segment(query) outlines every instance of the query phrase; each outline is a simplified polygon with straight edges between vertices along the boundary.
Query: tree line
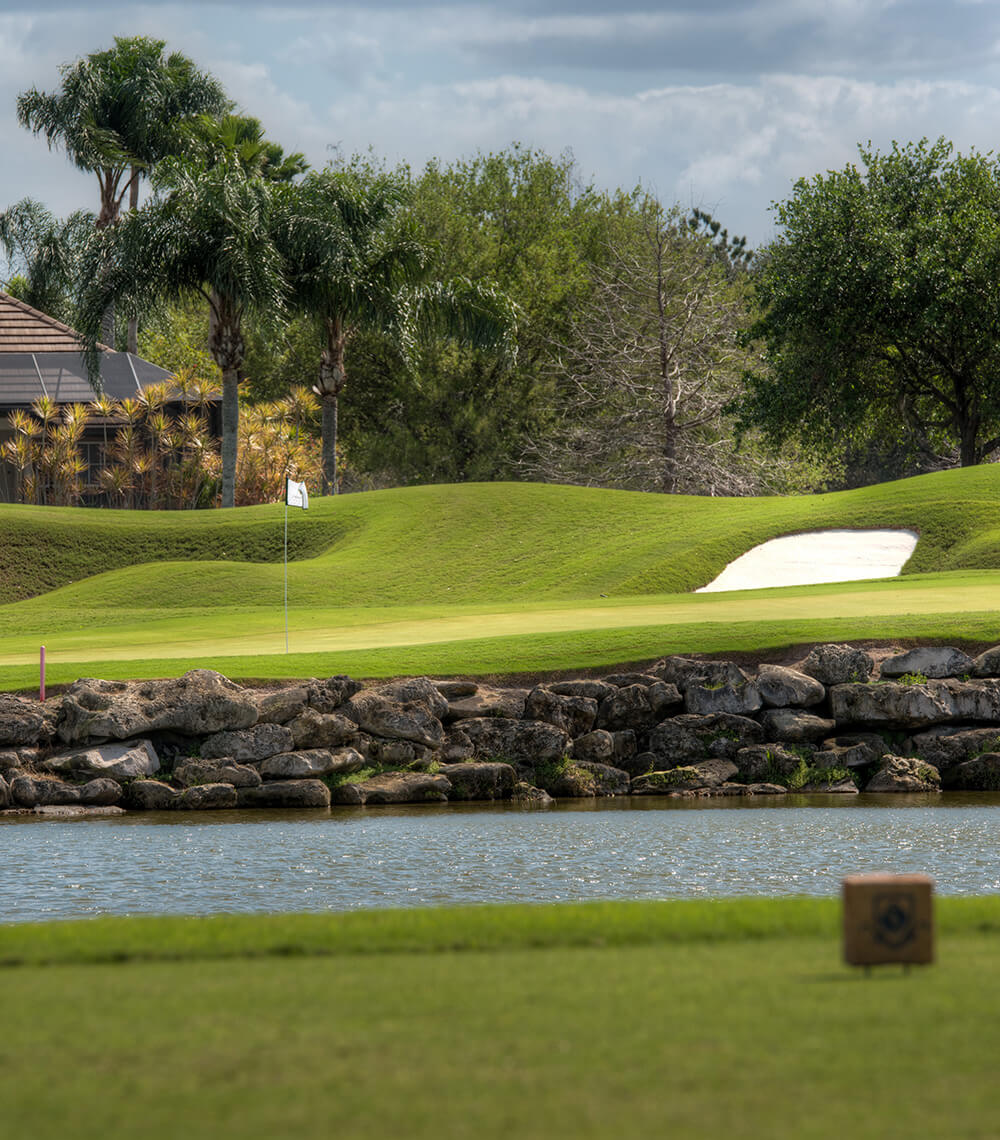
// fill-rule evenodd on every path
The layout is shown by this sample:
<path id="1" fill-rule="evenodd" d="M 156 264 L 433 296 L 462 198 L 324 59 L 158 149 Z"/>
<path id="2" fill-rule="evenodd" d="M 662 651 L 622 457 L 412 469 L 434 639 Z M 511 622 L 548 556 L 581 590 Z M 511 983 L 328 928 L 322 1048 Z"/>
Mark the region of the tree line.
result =
<path id="1" fill-rule="evenodd" d="M 415 482 L 530 478 L 664 492 L 735 494 L 825 489 L 989 459 L 1000 445 L 1000 386 L 994 381 L 996 228 L 1000 215 L 1000 172 L 992 155 L 955 155 L 945 140 L 860 150 L 861 165 L 800 181 L 787 201 L 774 205 L 779 235 L 755 252 L 705 212 L 666 205 L 640 187 L 606 193 L 582 181 L 572 158 L 518 146 L 453 162 L 389 168 L 372 154 L 338 159 L 319 172 L 265 136 L 257 119 L 237 113 L 218 83 L 159 41 L 137 37 L 65 67 L 56 93 L 26 92 L 17 100 L 20 121 L 98 178 L 100 212 L 56 220 L 41 204 L 22 200 L 0 214 L 0 240 L 14 272 L 7 289 L 81 330 L 95 359 L 100 341 L 143 353 L 163 367 L 217 374 L 222 388 L 221 503 L 235 503 L 239 407 L 275 401 L 305 382 L 318 397 L 322 491 Z"/>

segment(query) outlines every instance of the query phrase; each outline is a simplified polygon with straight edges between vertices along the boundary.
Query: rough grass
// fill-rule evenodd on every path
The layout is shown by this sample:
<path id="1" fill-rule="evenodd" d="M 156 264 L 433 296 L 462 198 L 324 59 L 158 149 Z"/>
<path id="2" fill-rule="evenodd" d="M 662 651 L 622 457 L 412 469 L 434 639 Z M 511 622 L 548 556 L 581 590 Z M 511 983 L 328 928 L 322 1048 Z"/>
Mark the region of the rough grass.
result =
<path id="1" fill-rule="evenodd" d="M 832 638 L 915 638 L 987 643 L 1000 635 L 1000 624 L 991 617 L 1000 560 L 1000 468 L 984 466 L 831 495 L 760 499 L 712 499 L 525 484 L 491 484 L 423 487 L 339 497 L 290 514 L 289 602 L 294 667 L 284 651 L 282 546 L 284 507 L 270 506 L 225 512 L 143 513 L 0 507 L 0 553 L 6 597 L 47 590 L 31 599 L 0 606 L 0 682 L 11 688 L 31 684 L 39 643 L 47 644 L 55 681 L 98 670 L 108 676 L 146 676 L 209 663 L 235 676 L 280 676 L 342 671 L 371 676 L 405 672 L 500 673 L 594 667 L 652 658 L 669 651 L 754 649 Z M 920 541 L 901 578 L 888 583 L 703 596 L 689 593 L 757 542 L 796 531 L 832 527 L 905 527 L 919 531 Z"/>
<path id="2" fill-rule="evenodd" d="M 785 899 L 549 907 L 206 920 L 105 920 L 0 930 L 20 937 L 22 964 L 6 970 L 0 1078 L 5 1134 L 38 1138 L 307 1137 L 698 1137 L 782 1138 L 989 1137 L 996 1135 L 994 1085 L 1000 987 L 993 961 L 1000 918 L 998 899 L 939 900 L 939 963 L 907 974 L 887 967 L 866 976 L 841 965 L 834 901 Z"/>

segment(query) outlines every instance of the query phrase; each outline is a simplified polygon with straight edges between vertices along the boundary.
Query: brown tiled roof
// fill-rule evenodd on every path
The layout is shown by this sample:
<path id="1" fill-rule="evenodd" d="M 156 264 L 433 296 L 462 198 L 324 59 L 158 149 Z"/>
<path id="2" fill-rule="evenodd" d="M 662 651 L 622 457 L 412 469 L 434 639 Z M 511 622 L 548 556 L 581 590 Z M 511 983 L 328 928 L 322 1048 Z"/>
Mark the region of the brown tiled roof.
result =
<path id="1" fill-rule="evenodd" d="M 67 326 L 0 290 L 0 354 L 13 353 L 81 352 L 82 345 L 76 333 Z"/>

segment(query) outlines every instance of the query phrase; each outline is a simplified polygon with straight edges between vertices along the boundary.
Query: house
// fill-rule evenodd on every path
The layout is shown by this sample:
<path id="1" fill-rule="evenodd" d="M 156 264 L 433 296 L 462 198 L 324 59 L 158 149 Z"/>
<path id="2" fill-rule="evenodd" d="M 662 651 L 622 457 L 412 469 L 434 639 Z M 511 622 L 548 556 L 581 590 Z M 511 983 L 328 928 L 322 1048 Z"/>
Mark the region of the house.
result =
<path id="1" fill-rule="evenodd" d="M 90 380 L 80 337 L 73 329 L 0 290 L 0 449 L 14 434 L 8 419 L 10 413 L 19 409 L 27 412 L 40 397 L 47 396 L 57 405 L 89 404 L 99 396 Z M 100 385 L 105 395 L 116 400 L 139 397 L 145 388 L 168 381 L 172 373 L 131 353 L 114 351 L 102 345 L 100 349 Z M 94 417 L 85 429 L 80 449 L 90 471 L 95 472 L 104 462 L 103 448 L 109 422 Z M 13 501 L 15 497 L 15 478 L 10 464 L 0 459 L 0 501 Z M 218 434 L 217 409 L 212 410 L 213 434 Z"/>

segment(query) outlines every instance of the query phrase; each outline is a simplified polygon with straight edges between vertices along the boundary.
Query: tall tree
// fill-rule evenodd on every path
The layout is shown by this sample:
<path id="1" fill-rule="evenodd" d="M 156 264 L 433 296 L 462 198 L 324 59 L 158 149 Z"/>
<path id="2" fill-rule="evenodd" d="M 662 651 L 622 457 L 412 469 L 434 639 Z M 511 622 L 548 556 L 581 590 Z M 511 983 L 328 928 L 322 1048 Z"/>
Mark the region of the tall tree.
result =
<path id="1" fill-rule="evenodd" d="M 719 244 L 717 222 L 702 233 L 701 218 L 690 220 L 645 194 L 618 195 L 619 224 L 598 260 L 588 266 L 594 287 L 574 316 L 555 371 L 552 421 L 547 431 L 526 451 L 525 469 L 546 479 L 660 492 L 747 493 L 754 485 L 751 460 L 737 456 L 723 410 L 738 385 L 747 355 L 739 336 L 749 321 L 741 272 L 745 242 L 737 262 Z"/>
<path id="2" fill-rule="evenodd" d="M 138 202 L 139 182 L 162 158 L 178 149 L 180 125 L 200 114 L 221 114 L 230 104 L 220 84 L 179 53 L 164 54 L 165 42 L 143 37 L 116 37 L 113 48 L 91 54 L 61 68 L 62 82 L 58 92 L 41 92 L 32 87 L 17 98 L 17 116 L 22 125 L 45 136 L 50 147 L 59 143 L 75 166 L 97 176 L 100 192 L 100 209 L 95 222 L 98 229 L 105 229 L 118 219 L 127 194 L 134 209 Z M 113 311 L 105 316 L 104 336 L 107 343 L 114 343 Z"/>
<path id="3" fill-rule="evenodd" d="M 760 426 L 773 442 L 798 437 L 818 447 L 845 446 L 858 438 L 859 426 L 875 423 L 916 445 L 936 465 L 980 463 L 1000 447 L 1000 239 L 1000 163 L 994 155 L 954 154 L 951 143 L 941 139 L 893 146 L 888 154 L 860 148 L 861 164 L 798 182 L 790 199 L 775 206 L 781 229 L 754 276 L 762 315 L 750 333 L 766 344 L 765 367 L 753 369 L 738 408 L 743 424 Z"/>
<path id="4" fill-rule="evenodd" d="M 323 339 L 315 388 L 322 404 L 323 494 L 337 493 L 338 401 L 347 381 L 346 349 L 354 336 L 365 332 L 387 340 L 406 357 L 411 357 L 418 341 L 441 337 L 503 353 L 509 346 L 514 322 L 510 303 L 498 290 L 462 279 L 442 280 L 429 247 L 422 242 L 414 222 L 404 211 L 410 197 L 407 182 L 399 176 L 343 170 L 316 173 L 284 193 L 284 219 L 278 233 L 290 286 L 290 307 L 319 324 Z"/>
<path id="5" fill-rule="evenodd" d="M 211 315 L 210 351 L 222 374 L 222 507 L 234 506 L 238 417 L 238 385 L 244 356 L 243 319 L 250 313 L 265 322 L 276 322 L 284 310 L 285 285 L 280 258 L 273 239 L 273 184 L 248 174 L 239 159 L 224 154 L 207 167 L 180 158 L 161 162 L 154 179 L 158 191 L 151 200 L 107 230 L 91 259 L 91 281 L 81 300 L 81 329 L 93 349 L 100 328 L 100 314 L 114 301 L 132 313 L 159 300 L 181 300 L 198 293 L 208 301 Z"/>

